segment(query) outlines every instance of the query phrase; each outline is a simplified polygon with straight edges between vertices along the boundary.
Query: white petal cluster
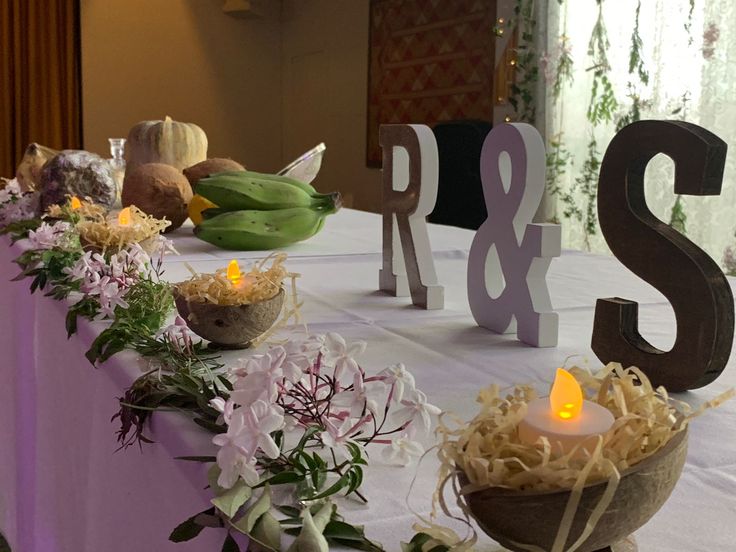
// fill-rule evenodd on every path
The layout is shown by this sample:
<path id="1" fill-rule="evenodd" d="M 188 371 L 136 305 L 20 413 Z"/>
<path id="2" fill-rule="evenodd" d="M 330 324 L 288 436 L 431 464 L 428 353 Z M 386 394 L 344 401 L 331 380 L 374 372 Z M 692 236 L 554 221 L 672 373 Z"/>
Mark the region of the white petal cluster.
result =
<path id="1" fill-rule="evenodd" d="M 334 332 L 301 340 L 291 340 L 283 345 L 272 347 L 268 352 L 243 359 L 227 373 L 233 389 L 227 398 L 218 397 L 209 404 L 221 414 L 220 421 L 227 425 L 227 431 L 212 439 L 219 448 L 217 460 L 221 472 L 219 485 L 229 489 L 241 477 L 249 486 L 258 480 L 259 459 L 276 459 L 282 453 L 277 443 L 296 443 L 308 431 L 325 449 L 332 449 L 336 457 L 351 459 L 357 448 L 372 443 L 386 445 L 382 456 L 391 464 L 405 465 L 424 452 L 422 445 L 413 439 L 430 431 L 431 417 L 439 413 L 439 409 L 427 402 L 426 395 L 415 387 L 415 379 L 403 364 L 397 364 L 369 377 L 358 362 L 358 357 L 366 351 L 366 343 L 362 341 L 350 343 Z"/>
<path id="2" fill-rule="evenodd" d="M 80 291 L 86 295 L 94 296 L 99 300 L 100 310 L 104 315 L 113 316 L 116 307 L 127 308 L 129 306 L 124 297 L 130 287 L 141 279 L 150 276 L 152 269 L 150 256 L 137 244 L 133 244 L 128 248 L 110 256 L 109 261 L 98 253 L 87 251 L 72 267 L 63 269 L 71 281 L 80 280 Z"/>

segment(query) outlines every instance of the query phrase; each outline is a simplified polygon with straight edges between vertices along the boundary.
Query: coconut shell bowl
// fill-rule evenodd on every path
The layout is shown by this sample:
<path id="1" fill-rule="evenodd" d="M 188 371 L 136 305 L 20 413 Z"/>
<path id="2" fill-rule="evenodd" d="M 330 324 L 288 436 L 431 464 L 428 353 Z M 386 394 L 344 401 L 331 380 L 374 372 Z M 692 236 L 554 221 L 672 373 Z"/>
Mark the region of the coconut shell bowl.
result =
<path id="1" fill-rule="evenodd" d="M 576 552 L 616 552 L 623 549 L 623 542 L 657 512 L 671 494 L 684 466 L 687 449 L 687 429 L 673 436 L 662 449 L 621 473 L 621 478 L 612 500 L 588 537 Z M 503 546 L 514 552 L 528 551 L 533 546 L 546 551 L 551 551 L 571 490 L 535 491 L 530 492 L 491 487 L 465 495 L 465 500 L 473 516 L 483 531 Z M 565 545 L 562 549 L 567 550 L 581 535 L 594 509 L 601 499 L 607 485 L 606 481 L 585 486 Z M 458 478 L 463 486 L 469 481 L 461 471 Z"/>
<path id="2" fill-rule="evenodd" d="M 220 349 L 241 349 L 249 347 L 252 341 L 260 336 L 273 326 L 281 312 L 284 301 L 285 293 L 282 288 L 273 298 L 250 304 L 230 305 L 220 305 L 208 302 L 189 300 L 174 289 L 174 298 L 178 312 L 193 332 L 210 342 L 210 347 Z"/>

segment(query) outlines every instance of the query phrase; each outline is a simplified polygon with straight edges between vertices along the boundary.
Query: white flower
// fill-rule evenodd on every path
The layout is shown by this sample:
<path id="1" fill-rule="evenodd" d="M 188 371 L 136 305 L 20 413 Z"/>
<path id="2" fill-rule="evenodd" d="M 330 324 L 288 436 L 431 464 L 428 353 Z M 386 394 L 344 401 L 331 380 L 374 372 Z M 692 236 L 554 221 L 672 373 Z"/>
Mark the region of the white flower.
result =
<path id="1" fill-rule="evenodd" d="M 348 345 L 343 337 L 336 333 L 331 333 L 326 334 L 325 339 L 326 352 L 325 353 L 325 361 L 329 364 L 334 366 L 335 370 L 335 378 L 338 379 L 344 370 L 355 373 L 360 373 L 360 369 L 353 357 L 359 355 L 365 351 L 367 344 L 361 340 Z"/>
<path id="2" fill-rule="evenodd" d="M 31 219 L 35 217 L 39 198 L 39 193 L 23 193 L 17 180 L 13 179 L 6 184 L 4 189 L 0 190 L 0 226 L 4 226 L 8 224 L 22 220 Z"/>
<path id="3" fill-rule="evenodd" d="M 5 203 L 14 199 L 22 194 L 19 182 L 14 178 L 6 183 L 5 187 L 2 189 L 0 189 L 0 203 Z"/>
<path id="4" fill-rule="evenodd" d="M 267 354 L 271 362 L 269 370 L 275 377 L 284 378 L 291 383 L 298 383 L 302 378 L 304 371 L 301 367 L 305 361 L 300 354 L 294 355 L 290 355 L 285 347 L 280 346 L 276 346 L 271 348 Z"/>
<path id="5" fill-rule="evenodd" d="M 408 394 L 415 390 L 415 380 L 413 376 L 405 367 L 402 362 L 388 367 L 378 374 L 383 380 L 386 385 L 393 386 L 391 399 L 395 402 L 400 402 L 404 396 L 405 391 Z"/>
<path id="6" fill-rule="evenodd" d="M 270 372 L 266 371 L 256 371 L 237 378 L 234 383 L 234 388 L 231 394 L 231 399 L 236 403 L 244 407 L 248 407 L 259 400 L 274 402 L 278 395 L 278 389 L 276 380 Z"/>
<path id="7" fill-rule="evenodd" d="M 217 423 L 220 424 L 224 423 L 229 425 L 235 405 L 231 400 L 226 400 L 221 397 L 216 397 L 208 402 L 210 406 L 221 414 L 217 419 Z"/>
<path id="8" fill-rule="evenodd" d="M 66 234 L 71 228 L 70 224 L 66 222 L 60 221 L 53 224 L 49 224 L 44 222 L 35 230 L 29 231 L 28 238 L 32 249 L 42 250 L 55 248 L 61 246 Z"/>
<path id="9" fill-rule="evenodd" d="M 283 347 L 285 355 L 283 362 L 283 368 L 285 376 L 293 383 L 297 383 L 302 377 L 312 366 L 314 362 L 314 357 L 321 346 L 321 342 L 316 349 L 312 349 L 312 342 L 308 340 L 301 342 L 289 340 Z"/>
<path id="10" fill-rule="evenodd" d="M 431 425 L 431 415 L 438 415 L 442 412 L 439 408 L 426 402 L 427 398 L 425 394 L 418 390 L 414 390 L 407 399 L 403 399 L 401 403 L 404 407 L 395 412 L 395 416 L 402 425 L 409 424 L 406 429 L 411 436 L 416 432 L 415 422 L 421 422 L 425 433 L 429 432 Z"/>
<path id="11" fill-rule="evenodd" d="M 143 249 L 139 243 L 133 243 L 128 246 L 127 249 L 121 251 L 117 254 L 126 265 L 130 267 L 133 271 L 144 275 L 149 273 L 152 265 L 151 258 L 147 252 Z"/>
<path id="12" fill-rule="evenodd" d="M 240 449 L 228 443 L 223 445 L 217 453 L 217 463 L 221 470 L 217 483 L 221 487 L 229 489 L 237 482 L 238 478 L 242 478 L 249 486 L 254 486 L 259 483 L 260 477 L 256 469 L 256 459 L 248 457 L 242 453 Z M 224 434 L 215 437 L 219 437 Z"/>
<path id="13" fill-rule="evenodd" d="M 385 392 L 385 384 L 380 381 L 375 381 L 370 383 L 370 388 L 366 387 L 363 377 L 360 373 L 354 373 L 353 384 L 352 389 L 339 392 L 333 397 L 331 402 L 335 406 L 349 409 L 350 417 L 357 418 L 363 415 L 364 408 L 374 416 L 377 416 L 378 406 L 375 397 Z"/>
<path id="14" fill-rule="evenodd" d="M 269 434 L 283 428 L 284 424 L 283 410 L 279 407 L 274 405 L 270 405 L 263 401 L 257 401 L 244 411 L 244 418 L 245 430 L 256 447 L 261 449 L 266 456 L 273 459 L 278 457 L 280 452 L 278 446 Z"/>
<path id="15" fill-rule="evenodd" d="M 339 427 L 330 419 L 324 419 L 325 431 L 320 434 L 323 444 L 337 453 L 346 458 L 350 458 L 350 454 L 345 444 L 352 441 L 349 438 L 353 431 L 354 427 L 350 418 L 345 417 Z"/>
<path id="16" fill-rule="evenodd" d="M 382 451 L 382 456 L 387 463 L 403 466 L 409 465 L 414 457 L 420 457 L 424 452 L 424 448 L 419 442 L 413 441 L 404 436 L 396 439 L 392 439 L 390 445 L 387 445 Z"/>
<path id="17" fill-rule="evenodd" d="M 217 464 L 221 471 L 217 484 L 224 488 L 231 488 L 240 476 L 251 486 L 258 483 L 259 477 L 255 469 L 254 451 L 251 447 L 252 441 L 250 434 L 247 430 L 244 413 L 239 409 L 234 411 L 229 423 L 227 432 L 215 436 L 211 442 L 220 447 L 217 453 Z"/>
<path id="18" fill-rule="evenodd" d="M 160 234 L 159 234 L 152 238 L 151 239 L 151 252 L 162 257 L 167 254 L 172 254 L 179 255 L 178 251 L 175 249 L 173 241 Z"/>
<path id="19" fill-rule="evenodd" d="M 192 333 L 186 322 L 181 316 L 177 315 L 175 319 L 174 323 L 160 330 L 157 334 L 157 336 L 165 336 L 170 343 L 180 352 L 190 352 L 193 346 Z"/>
<path id="20" fill-rule="evenodd" d="M 86 279 L 80 289 L 88 295 L 94 296 L 98 296 L 98 301 L 100 305 L 100 311 L 104 314 L 112 317 L 117 306 L 128 309 L 129 305 L 123 298 L 128 288 L 121 288 L 117 281 L 112 281 L 109 276 L 100 277 L 99 273 L 91 273 Z"/>

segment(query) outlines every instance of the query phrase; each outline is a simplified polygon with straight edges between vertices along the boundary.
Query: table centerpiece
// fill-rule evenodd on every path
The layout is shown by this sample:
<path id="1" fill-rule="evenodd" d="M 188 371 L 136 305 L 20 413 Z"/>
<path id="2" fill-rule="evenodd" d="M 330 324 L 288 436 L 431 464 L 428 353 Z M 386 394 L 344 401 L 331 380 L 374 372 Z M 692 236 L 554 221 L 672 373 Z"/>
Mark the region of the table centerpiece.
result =
<path id="1" fill-rule="evenodd" d="M 559 372 L 549 398 L 540 398 L 531 386 L 518 385 L 504 395 L 496 384 L 479 392 L 481 411 L 472 421 L 451 426 L 443 421 L 440 425 L 440 480 L 434 500 L 444 506 L 443 491 L 452 482 L 458 504 L 468 517 L 473 517 L 485 533 L 511 551 L 585 552 L 633 550 L 629 535 L 649 520 L 667 500 L 679 477 L 686 458 L 688 421 L 733 395 L 733 389 L 694 411 L 688 404 L 672 400 L 662 386 L 655 389 L 639 369 L 612 363 L 594 375 L 578 367 Z M 476 535 L 463 539 L 430 519 L 416 538 L 434 540 L 441 550 L 467 550 L 475 543 Z"/>
<path id="2" fill-rule="evenodd" d="M 226 268 L 222 268 L 211 274 L 194 274 L 189 280 L 176 284 L 173 289 L 174 297 L 178 312 L 192 330 L 198 335 L 209 341 L 212 348 L 246 348 L 257 344 L 267 337 L 282 312 L 286 294 L 282 282 L 288 277 L 292 278 L 292 301 L 294 312 L 298 312 L 294 281 L 297 275 L 288 272 L 284 265 L 286 254 L 275 254 L 258 262 L 247 272 L 242 272 L 236 259 L 232 259 Z M 270 266 L 265 266 L 270 259 Z"/>

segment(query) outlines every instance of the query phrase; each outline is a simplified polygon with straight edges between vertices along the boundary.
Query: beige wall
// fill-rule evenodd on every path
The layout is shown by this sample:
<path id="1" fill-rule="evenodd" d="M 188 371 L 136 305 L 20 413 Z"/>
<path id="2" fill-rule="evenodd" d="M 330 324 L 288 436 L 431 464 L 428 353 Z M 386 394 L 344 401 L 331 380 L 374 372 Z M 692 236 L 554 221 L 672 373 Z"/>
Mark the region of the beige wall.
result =
<path id="1" fill-rule="evenodd" d="M 321 192 L 340 190 L 348 204 L 360 209 L 377 211 L 380 207 L 380 170 L 365 168 L 369 9 L 369 0 L 284 0 L 282 11 L 283 118 L 282 139 L 285 160 L 292 158 L 321 141 L 325 141 L 327 148 L 322 169 L 315 185 Z"/>
<path id="2" fill-rule="evenodd" d="M 231 157 L 255 170 L 274 171 L 281 167 L 281 39 L 278 2 L 269 1 L 276 9 L 262 18 L 238 19 L 222 12 L 223 0 L 81 0 L 83 111 L 84 144 L 86 149 L 109 155 L 108 137 L 126 137 L 130 127 L 141 120 L 160 119 L 167 115 L 177 120 L 198 123 L 208 135 L 210 156 Z"/>
<path id="3" fill-rule="evenodd" d="M 206 132 L 210 142 L 209 155 L 231 157 L 256 170 L 273 172 L 301 153 L 322 141 L 328 146 L 316 187 L 323 192 L 341 190 L 348 206 L 375 211 L 380 207 L 380 170 L 365 167 L 369 0 L 264 0 L 257 3 L 267 9 L 264 16 L 240 19 L 222 13 L 223 0 L 81 0 L 83 108 L 84 144 L 87 149 L 108 155 L 107 137 L 125 137 L 131 126 L 139 121 L 169 116 L 181 121 L 198 123 Z"/>

